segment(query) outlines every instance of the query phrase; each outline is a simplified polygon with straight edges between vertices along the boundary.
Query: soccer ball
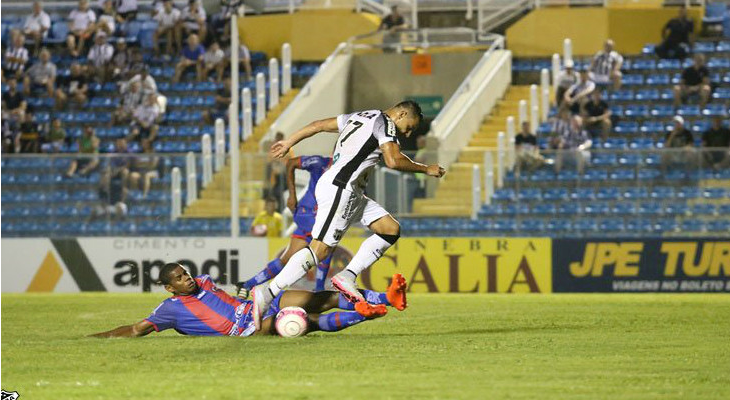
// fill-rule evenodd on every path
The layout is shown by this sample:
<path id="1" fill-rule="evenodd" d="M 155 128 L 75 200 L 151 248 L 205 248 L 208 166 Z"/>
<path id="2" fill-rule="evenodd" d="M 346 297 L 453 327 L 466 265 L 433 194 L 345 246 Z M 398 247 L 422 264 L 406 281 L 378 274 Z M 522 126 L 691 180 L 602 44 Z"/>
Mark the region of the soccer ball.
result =
<path id="1" fill-rule="evenodd" d="M 298 337 L 303 335 L 306 333 L 308 325 L 307 314 L 303 308 L 297 307 L 285 307 L 276 314 L 275 327 L 279 335 L 283 337 L 290 338 Z"/>

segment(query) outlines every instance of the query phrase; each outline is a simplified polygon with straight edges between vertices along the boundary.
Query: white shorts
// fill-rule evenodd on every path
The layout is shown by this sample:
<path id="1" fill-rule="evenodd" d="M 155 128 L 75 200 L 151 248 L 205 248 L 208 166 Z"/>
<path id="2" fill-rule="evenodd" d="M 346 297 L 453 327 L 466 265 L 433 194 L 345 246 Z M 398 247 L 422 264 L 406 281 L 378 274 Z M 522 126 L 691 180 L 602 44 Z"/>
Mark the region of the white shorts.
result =
<path id="1" fill-rule="evenodd" d="M 331 247 L 336 246 L 342 238 L 352 222 L 359 219 L 362 224 L 366 226 L 389 214 L 381 205 L 363 194 L 358 194 L 351 191 L 334 185 L 328 182 L 322 182 L 316 186 L 315 192 L 318 208 L 312 232 L 312 237 Z"/>
<path id="2" fill-rule="evenodd" d="M 611 80 L 610 75 L 599 75 L 592 72 L 589 73 L 589 78 L 593 81 L 598 84 L 607 84 L 611 82 Z"/>

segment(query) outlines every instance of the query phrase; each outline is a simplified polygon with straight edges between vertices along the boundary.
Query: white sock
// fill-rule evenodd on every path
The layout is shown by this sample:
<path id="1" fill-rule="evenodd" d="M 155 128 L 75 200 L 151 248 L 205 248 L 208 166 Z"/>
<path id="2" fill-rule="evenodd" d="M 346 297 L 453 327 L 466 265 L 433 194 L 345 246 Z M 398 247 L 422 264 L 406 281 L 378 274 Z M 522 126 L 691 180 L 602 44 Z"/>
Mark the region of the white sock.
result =
<path id="1" fill-rule="evenodd" d="M 307 247 L 296 252 L 290 259 L 285 266 L 275 278 L 271 282 L 269 286 L 272 295 L 275 296 L 279 294 L 282 290 L 293 284 L 306 275 L 307 271 L 317 265 L 318 261 L 312 250 Z"/>
<path id="2" fill-rule="evenodd" d="M 364 270 L 369 267 L 379 259 L 392 244 L 388 242 L 378 235 L 374 234 L 363 242 L 358 251 L 347 266 L 346 270 L 357 276 Z"/>

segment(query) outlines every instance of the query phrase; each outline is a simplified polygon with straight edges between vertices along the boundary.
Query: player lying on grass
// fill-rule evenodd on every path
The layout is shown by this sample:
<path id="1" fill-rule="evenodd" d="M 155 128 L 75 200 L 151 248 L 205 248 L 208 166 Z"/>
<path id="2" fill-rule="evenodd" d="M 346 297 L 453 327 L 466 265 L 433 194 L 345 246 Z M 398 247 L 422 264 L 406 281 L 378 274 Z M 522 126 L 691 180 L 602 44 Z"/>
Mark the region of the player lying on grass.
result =
<path id="1" fill-rule="evenodd" d="M 275 335 L 274 318 L 281 308 L 294 306 L 303 308 L 308 314 L 309 323 L 308 332 L 320 330 L 330 332 L 338 331 L 367 320 L 383 316 L 387 313 L 387 305 L 403 311 L 406 307 L 406 281 L 400 274 L 395 274 L 386 294 L 362 289 L 362 294 L 369 301 L 353 304 L 337 292 L 333 291 L 314 292 L 293 290 L 282 292 L 273 302 L 263 321 L 261 331 L 255 331 L 252 315 L 252 301 L 244 300 L 231 296 L 214 284 L 209 275 L 200 275 L 194 278 L 178 263 L 168 263 L 160 271 L 160 281 L 173 296 L 165 300 L 152 312 L 150 316 L 135 324 L 122 326 L 112 330 L 91 335 L 95 337 L 138 337 L 168 329 L 174 329 L 180 334 L 202 336 L 249 336 L 253 334 L 264 335 Z M 348 310 L 322 314 L 321 313 L 337 308 Z"/>
<path id="2" fill-rule="evenodd" d="M 237 283 L 238 297 L 247 298 L 250 290 L 254 287 L 266 282 L 279 274 L 292 255 L 308 246 L 312 240 L 312 228 L 314 224 L 317 207 L 315 196 L 315 190 L 318 180 L 331 164 L 332 159 L 328 157 L 316 156 L 302 156 L 291 158 L 287 161 L 287 185 L 289 192 L 287 204 L 293 215 L 293 219 L 297 226 L 296 230 L 292 235 L 288 246 L 281 256 L 269 262 L 266 267 L 249 280 Z M 295 181 L 295 169 L 307 170 L 310 174 L 310 178 L 307 190 L 300 200 L 297 200 Z M 323 291 L 327 275 L 329 271 L 332 255 L 331 253 L 317 267 L 315 287 L 315 291 Z"/>

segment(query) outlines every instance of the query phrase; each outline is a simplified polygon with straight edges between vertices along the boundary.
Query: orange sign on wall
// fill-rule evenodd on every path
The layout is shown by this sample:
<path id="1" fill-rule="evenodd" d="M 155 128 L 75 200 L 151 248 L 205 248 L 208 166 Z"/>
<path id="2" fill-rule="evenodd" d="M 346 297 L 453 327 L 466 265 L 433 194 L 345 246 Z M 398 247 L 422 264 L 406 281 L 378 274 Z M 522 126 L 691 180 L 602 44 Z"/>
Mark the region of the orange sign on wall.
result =
<path id="1" fill-rule="evenodd" d="M 432 71 L 432 60 L 430 54 L 417 54 L 411 56 L 411 70 L 413 75 L 431 75 Z"/>

